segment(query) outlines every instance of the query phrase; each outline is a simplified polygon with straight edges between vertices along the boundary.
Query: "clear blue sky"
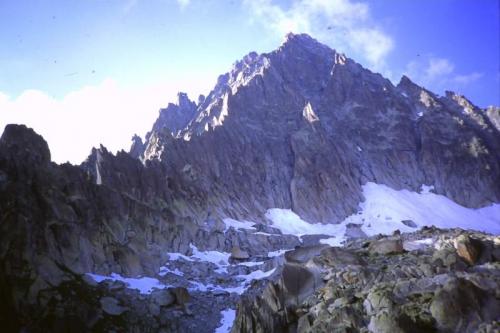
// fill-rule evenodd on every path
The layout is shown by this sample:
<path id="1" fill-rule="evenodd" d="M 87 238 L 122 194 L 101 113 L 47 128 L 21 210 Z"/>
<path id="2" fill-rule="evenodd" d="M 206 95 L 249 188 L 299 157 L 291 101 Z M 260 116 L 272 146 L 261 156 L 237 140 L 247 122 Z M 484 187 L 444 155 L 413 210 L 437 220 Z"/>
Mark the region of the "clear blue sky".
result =
<path id="1" fill-rule="evenodd" d="M 228 70 L 233 62 L 251 51 L 266 52 L 278 47 L 286 31 L 307 32 L 369 68 L 379 71 L 397 83 L 402 74 L 406 73 L 417 82 L 441 94 L 448 88 L 463 93 L 479 106 L 500 105 L 499 0 L 390 0 L 385 1 L 327 0 L 306 1 L 238 0 L 0 0 L 0 126 L 6 105 L 18 114 L 24 112 L 19 105 L 38 106 L 38 100 L 25 101 L 32 95 L 22 96 L 28 90 L 36 91 L 47 107 L 72 107 L 70 96 L 85 91 L 85 100 L 90 98 L 110 81 L 117 86 L 117 98 L 104 105 L 116 105 L 116 100 L 124 100 L 135 91 L 145 91 L 153 87 L 166 87 L 163 98 L 157 97 L 163 106 L 174 96 L 176 90 L 186 90 L 192 94 L 207 93 L 219 74 Z M 143 107 L 145 122 L 134 131 L 143 134 L 156 115 L 157 110 L 147 110 Z M 96 137 L 86 143 L 89 147 L 99 141 L 107 144 L 105 136 Z M 32 122 L 44 132 L 50 132 L 47 124 Z M 122 132 L 132 131 L 135 117 L 130 116 L 131 125 Z M 112 109 L 94 110 L 99 115 Z M 7 121 L 17 121 L 12 112 Z M 94 103 L 92 109 L 100 109 Z"/>

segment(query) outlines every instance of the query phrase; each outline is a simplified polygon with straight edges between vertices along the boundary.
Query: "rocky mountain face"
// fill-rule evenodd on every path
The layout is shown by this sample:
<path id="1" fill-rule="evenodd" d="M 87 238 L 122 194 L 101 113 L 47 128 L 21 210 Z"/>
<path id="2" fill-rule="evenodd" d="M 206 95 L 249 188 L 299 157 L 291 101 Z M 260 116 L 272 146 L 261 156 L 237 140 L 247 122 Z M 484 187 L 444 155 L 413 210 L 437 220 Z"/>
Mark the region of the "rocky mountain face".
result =
<path id="1" fill-rule="evenodd" d="M 314 328 L 320 321 L 314 309 L 297 298 L 294 307 L 260 300 L 269 293 L 288 298 L 275 284 L 285 274 L 305 276 L 294 283 L 298 286 L 309 285 L 308 297 L 331 279 L 322 274 L 333 267 L 329 263 L 305 269 L 303 262 L 283 266 L 282 250 L 309 247 L 322 258 L 326 245 L 317 247 L 322 235 L 298 237 L 284 234 L 269 224 L 265 214 L 269 208 L 289 208 L 309 222 L 335 223 L 356 212 L 363 198 L 361 186 L 369 181 L 400 189 L 418 190 L 422 184 L 434 185 L 434 191 L 470 208 L 500 201 L 500 108 L 479 109 L 464 97 L 451 93 L 439 97 L 405 77 L 396 85 L 306 35 L 289 35 L 281 48 L 266 54 L 249 53 L 219 80 L 209 95 L 194 102 L 180 92 L 177 102 L 164 108 L 144 141 L 135 135 L 130 152 L 109 153 L 105 147 L 93 148 L 88 159 L 79 166 L 51 163 L 49 147 L 42 137 L 23 125 L 7 125 L 0 140 L 0 322 L 7 331 L 43 332 L 48 331 L 213 332 L 220 320 L 220 311 L 237 303 L 239 292 L 252 297 L 240 304 L 234 331 L 265 331 L 272 326 L 278 331 L 291 331 L 302 325 Z M 345 250 L 368 265 L 364 280 L 351 291 L 338 291 L 338 296 L 358 304 L 346 316 L 358 328 L 372 321 L 353 297 L 364 298 L 375 285 L 373 271 L 385 267 L 408 267 L 435 263 L 427 256 L 420 259 L 411 254 L 368 258 L 361 242 Z M 110 276 L 114 273 L 124 277 L 154 277 L 166 288 L 145 294 L 132 290 L 122 281 L 96 283 L 87 273 Z M 498 281 L 498 254 L 493 256 L 468 270 L 472 274 L 487 272 L 487 286 L 472 294 L 484 296 L 486 304 L 496 304 L 490 296 Z M 206 262 L 192 257 L 208 251 L 232 258 L 230 262 Z M 481 235 L 488 253 L 498 251 L 498 240 Z M 229 226 L 227 219 L 253 222 L 251 229 Z M 467 269 L 463 264 L 431 273 L 448 274 Z M 258 275 L 276 280 L 268 286 L 264 281 L 254 281 Z M 480 302 L 478 313 L 485 318 L 491 317 Z M 433 327 L 447 331 L 433 314 Z M 307 312 L 309 318 L 300 325 L 297 319 Z M 428 237 L 438 237 L 440 230 L 432 230 Z M 244 290 L 234 283 L 243 280 Z M 380 282 L 394 278 L 385 274 Z M 315 304 L 330 303 L 315 298 Z M 277 323 L 269 319 L 279 313 Z"/>
<path id="2" fill-rule="evenodd" d="M 441 97 L 417 85 L 405 76 L 397 86 L 306 35 L 288 35 L 285 43 L 274 52 L 260 55 L 251 53 L 235 64 L 231 72 L 221 76 L 214 90 L 196 108 L 194 116 L 186 123 L 185 114 L 170 123 L 164 121 L 163 110 L 147 138 L 142 156 L 143 161 L 163 161 L 169 175 L 175 175 L 179 186 L 193 189 L 213 215 L 243 218 L 259 218 L 258 214 L 271 207 L 290 208 L 310 222 L 337 222 L 354 213 L 361 199 L 360 186 L 368 181 L 385 184 L 396 189 L 404 188 L 416 191 L 422 184 L 433 185 L 436 193 L 442 194 L 467 207 L 477 207 L 500 201 L 500 137 L 498 129 L 498 109 L 482 110 L 463 97 L 450 92 Z M 178 110 L 196 106 L 192 101 L 177 105 Z M 178 132 L 178 122 L 187 124 Z"/>

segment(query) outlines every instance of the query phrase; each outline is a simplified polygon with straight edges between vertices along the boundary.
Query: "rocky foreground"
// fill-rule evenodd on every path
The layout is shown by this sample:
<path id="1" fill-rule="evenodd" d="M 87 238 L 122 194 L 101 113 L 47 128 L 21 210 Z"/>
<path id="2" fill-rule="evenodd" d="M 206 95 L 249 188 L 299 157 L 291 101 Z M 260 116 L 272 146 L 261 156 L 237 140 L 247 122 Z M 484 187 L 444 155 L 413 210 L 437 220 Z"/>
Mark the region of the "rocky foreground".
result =
<path id="1" fill-rule="evenodd" d="M 500 237 L 460 230 L 441 230 L 433 228 L 426 228 L 416 233 L 352 241 L 344 247 L 312 246 L 298 248 L 285 254 L 286 261 L 279 279 L 267 285 L 261 295 L 245 297 L 241 302 L 232 332 L 457 332 L 499 332 L 500 325 Z"/>

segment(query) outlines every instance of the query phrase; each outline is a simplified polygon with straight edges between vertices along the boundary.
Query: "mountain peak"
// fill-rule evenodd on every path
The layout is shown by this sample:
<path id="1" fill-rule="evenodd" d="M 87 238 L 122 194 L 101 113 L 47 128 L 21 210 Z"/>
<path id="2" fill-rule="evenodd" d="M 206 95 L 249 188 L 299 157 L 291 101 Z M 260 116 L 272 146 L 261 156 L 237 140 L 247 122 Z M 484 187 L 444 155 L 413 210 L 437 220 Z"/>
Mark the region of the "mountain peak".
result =
<path id="1" fill-rule="evenodd" d="M 51 160 L 50 150 L 47 143 L 42 136 L 38 134 L 32 129 L 24 125 L 10 124 L 5 127 L 5 128 L 0 140 L 0 152 L 2 147 L 5 147 L 7 150 L 1 153 L 11 152 L 14 157 L 24 163 L 32 163 L 40 165 L 48 164 Z"/>
<path id="2" fill-rule="evenodd" d="M 186 92 L 178 92 L 177 96 L 176 105 L 177 105 L 182 109 L 189 108 L 194 102 L 190 100 Z"/>
<path id="3" fill-rule="evenodd" d="M 296 34 L 289 32 L 285 37 L 284 41 L 278 49 L 278 51 L 286 51 L 295 52 L 299 48 L 307 50 L 313 53 L 317 53 L 326 55 L 330 54 L 335 51 L 328 46 L 322 43 L 309 35 L 304 33 Z"/>

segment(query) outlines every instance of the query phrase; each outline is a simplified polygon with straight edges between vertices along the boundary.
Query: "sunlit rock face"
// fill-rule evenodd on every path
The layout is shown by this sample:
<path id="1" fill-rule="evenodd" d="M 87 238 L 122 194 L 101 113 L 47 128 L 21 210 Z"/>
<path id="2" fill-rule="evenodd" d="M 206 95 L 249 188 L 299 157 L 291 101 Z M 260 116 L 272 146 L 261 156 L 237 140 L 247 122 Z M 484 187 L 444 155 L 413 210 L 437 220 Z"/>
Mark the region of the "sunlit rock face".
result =
<path id="1" fill-rule="evenodd" d="M 477 207 L 500 201 L 500 138 L 497 126 L 497 108 L 482 110 L 463 97 L 450 92 L 441 97 L 415 84 L 405 76 L 397 86 L 308 36 L 290 34 L 277 50 L 266 54 L 251 53 L 235 64 L 230 72 L 220 77 L 214 90 L 198 105 L 190 121 L 186 122 L 185 114 L 174 119 L 159 118 L 146 140 L 143 156 L 145 162 L 159 160 L 181 186 L 194 190 L 214 215 L 231 215 L 235 217 L 258 217 L 263 210 L 273 207 L 290 208 L 308 221 L 321 222 L 338 222 L 354 212 L 362 199 L 361 185 L 369 181 L 384 184 L 396 189 L 418 190 L 422 184 L 433 185 L 436 193 L 445 195 L 460 204 L 470 207 Z M 180 130 L 179 123 L 187 124 Z"/>

